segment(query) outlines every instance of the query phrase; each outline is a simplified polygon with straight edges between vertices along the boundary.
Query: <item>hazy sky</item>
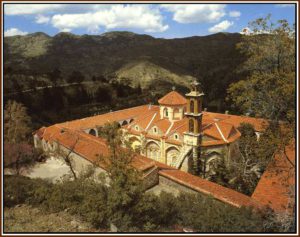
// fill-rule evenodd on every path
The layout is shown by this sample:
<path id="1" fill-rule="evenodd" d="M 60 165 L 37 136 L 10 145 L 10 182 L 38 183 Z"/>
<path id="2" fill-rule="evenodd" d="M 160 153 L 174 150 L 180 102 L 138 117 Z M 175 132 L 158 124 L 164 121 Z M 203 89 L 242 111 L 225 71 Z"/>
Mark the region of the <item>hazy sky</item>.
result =
<path id="1" fill-rule="evenodd" d="M 258 18 L 267 16 L 270 12 L 272 16 L 272 20 L 287 19 L 292 25 L 295 21 L 295 4 L 96 4 L 4 4 L 4 30 L 6 36 L 17 35 L 22 35 L 37 32 L 44 32 L 50 35 L 54 35 L 60 32 L 70 32 L 76 34 L 100 34 L 110 31 L 131 31 L 137 33 L 148 34 L 156 37 L 169 38 L 184 37 L 198 35 L 206 35 L 221 32 L 239 32 L 248 25 L 248 22 Z"/>

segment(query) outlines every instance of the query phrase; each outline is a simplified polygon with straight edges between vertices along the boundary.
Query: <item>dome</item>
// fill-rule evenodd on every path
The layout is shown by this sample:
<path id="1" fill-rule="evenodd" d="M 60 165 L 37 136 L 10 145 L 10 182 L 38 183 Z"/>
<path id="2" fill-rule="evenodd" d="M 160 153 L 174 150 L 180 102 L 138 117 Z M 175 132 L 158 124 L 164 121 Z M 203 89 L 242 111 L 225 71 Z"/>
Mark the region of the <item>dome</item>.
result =
<path id="1" fill-rule="evenodd" d="M 160 105 L 166 105 L 170 106 L 181 105 L 186 105 L 187 102 L 185 97 L 182 96 L 182 95 L 175 91 L 172 91 L 160 99 L 158 101 Z"/>

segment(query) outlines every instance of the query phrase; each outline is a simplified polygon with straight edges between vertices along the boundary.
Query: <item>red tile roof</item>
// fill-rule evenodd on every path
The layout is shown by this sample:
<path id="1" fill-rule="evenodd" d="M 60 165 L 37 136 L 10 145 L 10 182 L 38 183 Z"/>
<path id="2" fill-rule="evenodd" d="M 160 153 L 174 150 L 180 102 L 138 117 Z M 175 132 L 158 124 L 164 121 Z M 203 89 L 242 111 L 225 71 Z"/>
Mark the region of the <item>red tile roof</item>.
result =
<path id="1" fill-rule="evenodd" d="M 287 209 L 288 196 L 286 196 L 287 184 L 283 182 L 282 178 L 286 178 L 286 175 L 282 176 L 282 174 L 287 174 L 289 173 L 284 169 L 289 167 L 286 159 L 280 159 L 280 156 L 276 156 L 276 164 L 270 164 L 260 181 L 252 197 L 250 197 L 201 178 L 173 168 L 159 162 L 154 161 L 141 155 L 136 154 L 131 163 L 134 168 L 145 172 L 153 167 L 157 167 L 160 169 L 159 174 L 187 187 L 199 192 L 210 195 L 219 200 L 237 207 L 246 206 L 250 206 L 258 208 L 262 208 L 262 205 L 270 205 L 275 211 Z M 41 138 L 51 143 L 56 140 L 63 146 L 69 149 L 74 146 L 74 152 L 93 163 L 98 162 L 98 155 L 109 155 L 109 150 L 105 140 L 93 136 L 77 130 L 72 130 L 58 125 L 54 125 L 46 128 L 42 128 L 35 133 Z M 289 149 L 288 154 L 289 158 L 295 163 L 295 149 Z M 291 176 L 287 181 L 293 183 L 295 180 L 295 176 Z M 105 165 L 100 162 L 96 163 L 102 168 L 106 169 Z"/>
<path id="2" fill-rule="evenodd" d="M 133 118 L 134 119 L 140 115 L 143 114 L 147 113 L 147 112 L 155 107 L 147 105 L 141 105 L 143 106 L 139 106 L 121 110 L 116 111 L 107 113 L 100 115 L 94 116 L 76 120 L 70 121 L 65 122 L 60 124 L 61 126 L 72 129 L 81 129 L 81 130 L 103 125 L 108 122 L 120 121 Z"/>
<path id="3" fill-rule="evenodd" d="M 74 152 L 88 160 L 93 163 L 97 163 L 101 168 L 106 169 L 105 164 L 99 162 L 99 155 L 105 156 L 109 155 L 109 150 L 106 142 L 104 139 L 90 135 L 80 131 L 72 130 L 57 125 L 52 126 L 48 127 L 42 132 L 36 133 L 42 140 L 42 138 L 46 141 L 52 143 L 55 141 L 60 143 L 63 146 L 69 149 L 73 148 Z M 138 154 L 136 154 L 132 161 L 132 166 L 137 169 L 143 171 L 148 168 L 155 165 L 155 162 L 149 159 Z"/>
<path id="4" fill-rule="evenodd" d="M 294 188 L 295 182 L 295 151 L 295 146 L 289 146 L 286 150 L 287 158 L 283 153 L 276 155 L 274 159 L 268 166 L 266 170 L 262 176 L 253 194 L 252 193 L 252 198 L 256 200 L 265 205 L 267 205 L 277 212 L 291 211 L 290 201 L 292 201 L 291 192 Z"/>
<path id="5" fill-rule="evenodd" d="M 108 113 L 102 115 L 94 116 L 82 119 L 66 122 L 59 124 L 64 127 L 72 129 L 83 130 L 103 125 L 107 122 L 120 121 L 128 119 L 134 119 L 134 122 L 123 128 L 128 128 L 131 133 L 138 135 L 146 129 L 151 129 L 155 124 L 163 133 L 167 132 L 171 125 L 168 118 L 160 119 L 159 106 L 154 106 L 144 105 Z M 209 146 L 226 144 L 228 142 L 232 142 L 239 138 L 240 134 L 236 129 L 242 122 L 251 123 L 257 131 L 262 131 L 267 122 L 262 119 L 253 118 L 249 117 L 207 112 L 203 112 L 203 116 L 202 123 L 203 133 L 216 139 L 215 141 L 203 141 L 203 146 Z M 183 120 L 175 121 L 172 127 L 167 134 L 162 135 L 167 137 L 171 135 L 175 132 L 179 132 L 182 136 L 184 132 L 188 131 L 188 122 L 186 118 L 181 119 Z M 182 97 L 186 101 L 179 93 L 172 91 L 160 100 L 171 98 L 172 103 Z M 134 128 L 135 123 L 143 129 L 140 131 L 135 131 Z"/>
<path id="6" fill-rule="evenodd" d="M 248 206 L 246 207 L 263 208 L 260 204 L 248 196 L 235 191 L 212 182 L 193 175 L 179 170 L 171 169 L 165 170 L 164 169 L 159 171 L 159 174 L 172 180 L 182 185 L 204 194 L 213 196 L 215 198 L 225 203 L 227 203 L 237 207 Z"/>
<path id="7" fill-rule="evenodd" d="M 172 106 L 177 105 L 185 105 L 187 103 L 186 98 L 182 96 L 182 95 L 175 91 L 171 91 L 173 92 L 170 92 L 166 95 L 162 97 L 162 98 L 158 100 L 159 104 L 164 105 L 168 105 Z"/>
<path id="8" fill-rule="evenodd" d="M 253 125 L 256 131 L 263 131 L 268 123 L 267 120 L 259 118 L 255 118 L 246 116 L 240 116 L 236 115 L 224 114 L 209 112 L 205 112 L 204 110 L 203 115 L 203 117 L 206 117 L 212 119 L 210 120 L 215 120 L 225 122 L 232 125 L 236 127 L 239 127 L 241 123 L 249 123 Z"/>

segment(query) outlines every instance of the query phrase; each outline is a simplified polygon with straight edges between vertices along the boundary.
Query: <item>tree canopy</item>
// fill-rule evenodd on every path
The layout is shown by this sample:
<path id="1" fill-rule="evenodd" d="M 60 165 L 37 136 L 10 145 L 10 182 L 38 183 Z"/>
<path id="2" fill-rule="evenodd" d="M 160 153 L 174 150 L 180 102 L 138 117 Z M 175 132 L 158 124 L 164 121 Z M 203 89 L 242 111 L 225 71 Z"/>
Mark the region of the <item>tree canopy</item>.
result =
<path id="1" fill-rule="evenodd" d="M 270 19 L 270 15 L 265 18 L 260 18 L 254 21 L 249 24 L 251 35 L 247 35 L 243 36 L 243 41 L 237 45 L 238 49 L 248 58 L 239 70 L 245 73 L 246 77 L 236 83 L 231 84 L 228 90 L 228 99 L 232 100 L 234 106 L 239 109 L 241 113 L 249 113 L 256 116 L 274 120 L 282 120 L 290 122 L 295 121 L 295 32 L 294 28 L 290 26 L 286 20 L 280 20 L 275 24 Z"/>
<path id="2" fill-rule="evenodd" d="M 31 131 L 30 125 L 31 121 L 30 117 L 28 116 L 26 107 L 22 104 L 15 101 L 8 101 L 7 103 L 4 112 L 4 138 L 5 142 L 11 143 L 15 144 L 25 140 L 30 133 Z"/>

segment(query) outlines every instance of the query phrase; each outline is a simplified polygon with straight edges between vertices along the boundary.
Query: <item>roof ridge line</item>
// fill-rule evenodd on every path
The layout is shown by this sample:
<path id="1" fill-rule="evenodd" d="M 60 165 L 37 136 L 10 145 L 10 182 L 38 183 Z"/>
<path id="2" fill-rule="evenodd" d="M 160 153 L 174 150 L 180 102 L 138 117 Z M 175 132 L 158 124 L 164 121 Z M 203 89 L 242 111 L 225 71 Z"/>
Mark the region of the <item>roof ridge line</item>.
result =
<path id="1" fill-rule="evenodd" d="M 171 121 L 171 125 L 170 126 L 166 132 L 165 135 L 167 136 L 174 124 L 174 121 Z"/>
<path id="2" fill-rule="evenodd" d="M 216 126 L 223 140 L 227 143 L 229 143 L 229 142 L 224 136 L 222 132 L 217 123 L 215 123 Z"/>
<path id="3" fill-rule="evenodd" d="M 176 127 L 172 133 L 170 133 L 170 135 L 174 134 L 179 128 L 183 127 L 186 123 L 186 121 L 184 121 L 183 124 L 179 125 L 181 126 Z"/>
<path id="4" fill-rule="evenodd" d="M 88 118 L 92 118 L 95 117 L 109 114 L 121 111 L 129 110 L 133 108 L 137 108 L 145 106 L 149 106 L 147 104 L 141 105 L 129 108 L 122 109 L 110 112 L 107 112 L 102 114 L 90 116 L 79 119 L 71 120 L 59 123 L 56 124 L 63 124 L 70 123 L 76 121 L 81 121 Z M 151 106 L 155 106 L 157 105 L 153 105 Z"/>
<path id="5" fill-rule="evenodd" d="M 155 113 L 151 119 L 148 125 L 146 126 L 145 131 L 147 131 L 149 127 L 152 123 L 157 114 L 157 112 L 155 112 Z"/>

